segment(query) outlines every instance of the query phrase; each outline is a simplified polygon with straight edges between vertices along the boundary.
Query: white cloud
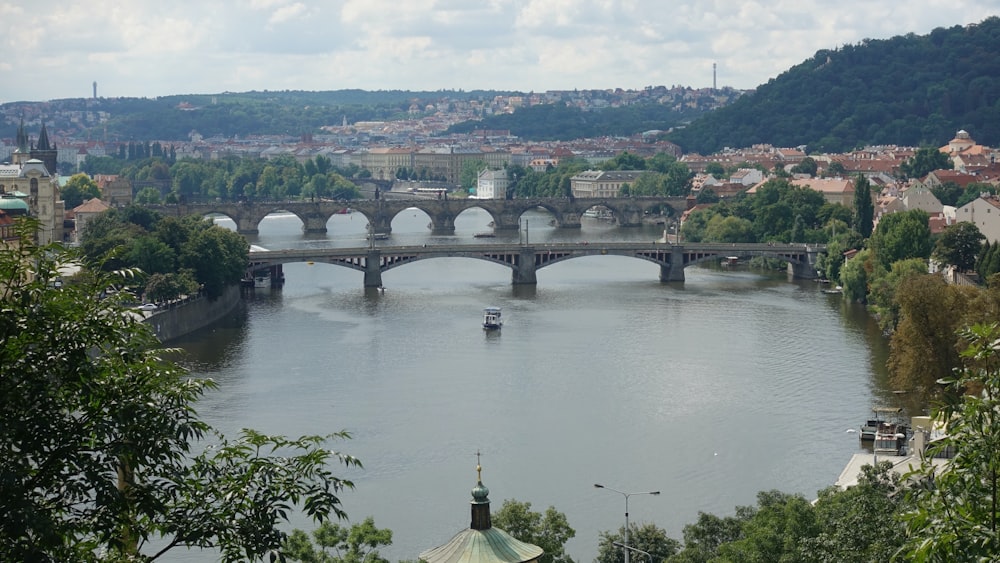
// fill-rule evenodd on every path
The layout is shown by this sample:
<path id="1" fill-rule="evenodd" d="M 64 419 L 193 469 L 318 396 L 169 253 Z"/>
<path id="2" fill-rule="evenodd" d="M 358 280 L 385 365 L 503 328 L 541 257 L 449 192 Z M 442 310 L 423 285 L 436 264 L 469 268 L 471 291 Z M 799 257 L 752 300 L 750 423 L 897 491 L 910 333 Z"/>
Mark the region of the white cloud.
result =
<path id="1" fill-rule="evenodd" d="M 638 88 L 648 85 L 710 86 L 712 62 L 718 64 L 718 84 L 746 88 L 757 86 L 823 49 L 911 32 L 924 35 L 937 27 L 969 24 L 1000 13 L 1000 0 L 919 0 L 873 4 L 849 0 L 833 5 L 817 0 L 530 0 L 258 0 L 153 0 L 72 2 L 37 0 L 28 8 L 0 0 L 0 41 L 4 55 L 0 70 L 5 100 L 54 98 L 87 95 L 91 81 L 98 79 L 102 96 L 154 96 L 163 94 L 293 88 L 314 90 L 346 88 L 387 89 L 497 88 L 530 91 L 579 88 Z"/>

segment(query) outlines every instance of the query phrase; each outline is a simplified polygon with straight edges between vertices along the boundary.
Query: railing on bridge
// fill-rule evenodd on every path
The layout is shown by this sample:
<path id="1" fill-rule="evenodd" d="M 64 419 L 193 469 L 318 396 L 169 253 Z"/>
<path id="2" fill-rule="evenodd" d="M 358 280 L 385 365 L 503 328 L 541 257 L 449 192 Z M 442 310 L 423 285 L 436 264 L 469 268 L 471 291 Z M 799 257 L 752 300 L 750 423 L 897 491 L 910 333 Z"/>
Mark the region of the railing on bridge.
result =
<path id="1" fill-rule="evenodd" d="M 826 250 L 824 245 L 725 244 L 707 243 L 674 244 L 658 242 L 584 242 L 535 245 L 519 244 L 480 244 L 312 249 L 298 249 L 267 251 L 255 251 L 250 253 L 251 268 L 264 268 L 292 262 L 325 263 L 343 266 L 365 272 L 364 287 L 381 287 L 383 272 L 418 260 L 445 257 L 468 257 L 501 264 L 512 269 L 512 284 L 537 284 L 536 273 L 538 269 L 566 260 L 585 256 L 604 255 L 628 256 L 656 263 L 660 266 L 660 280 L 665 282 L 684 281 L 684 268 L 702 262 L 732 257 L 747 258 L 757 256 L 775 257 L 787 262 L 789 271 L 795 277 L 811 279 L 817 277 L 815 268 L 816 256 Z"/>

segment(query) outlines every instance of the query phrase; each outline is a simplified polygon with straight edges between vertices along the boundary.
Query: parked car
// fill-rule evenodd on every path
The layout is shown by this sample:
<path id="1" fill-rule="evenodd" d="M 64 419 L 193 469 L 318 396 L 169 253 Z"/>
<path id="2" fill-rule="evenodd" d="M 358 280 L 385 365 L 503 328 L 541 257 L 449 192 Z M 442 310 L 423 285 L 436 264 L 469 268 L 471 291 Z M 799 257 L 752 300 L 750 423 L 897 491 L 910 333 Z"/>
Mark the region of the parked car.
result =
<path id="1" fill-rule="evenodd" d="M 159 308 L 156 304 L 150 303 L 143 303 L 135 308 L 142 311 L 154 311 Z"/>

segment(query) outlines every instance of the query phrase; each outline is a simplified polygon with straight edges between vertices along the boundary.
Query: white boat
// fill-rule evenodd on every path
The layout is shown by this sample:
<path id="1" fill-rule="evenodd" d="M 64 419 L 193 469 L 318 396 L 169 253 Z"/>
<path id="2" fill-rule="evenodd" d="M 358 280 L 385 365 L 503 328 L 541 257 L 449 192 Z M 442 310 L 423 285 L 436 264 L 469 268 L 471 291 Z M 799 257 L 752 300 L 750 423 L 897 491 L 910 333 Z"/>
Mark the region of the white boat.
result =
<path id="1" fill-rule="evenodd" d="M 594 207 L 583 211 L 582 216 L 584 217 L 597 219 L 610 220 L 614 218 L 613 212 L 609 209 L 604 207 Z"/>
<path id="2" fill-rule="evenodd" d="M 502 326 L 501 309 L 498 307 L 486 307 L 484 309 L 483 328 L 487 330 L 493 330 L 500 329 Z"/>
<path id="3" fill-rule="evenodd" d="M 389 238 L 389 234 L 387 233 L 375 233 L 367 235 L 367 238 L 371 240 L 385 240 Z"/>
<path id="4" fill-rule="evenodd" d="M 258 276 L 254 277 L 254 288 L 269 288 L 271 285 L 271 279 L 269 275 L 265 276 Z"/>

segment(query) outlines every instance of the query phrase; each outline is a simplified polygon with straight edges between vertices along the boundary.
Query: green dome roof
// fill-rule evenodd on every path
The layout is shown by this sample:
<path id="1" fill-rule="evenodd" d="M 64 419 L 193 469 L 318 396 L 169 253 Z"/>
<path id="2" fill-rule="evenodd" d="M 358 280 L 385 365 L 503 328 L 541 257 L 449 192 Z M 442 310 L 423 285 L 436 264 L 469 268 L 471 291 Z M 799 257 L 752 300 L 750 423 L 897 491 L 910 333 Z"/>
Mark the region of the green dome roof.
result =
<path id="1" fill-rule="evenodd" d="M 22 211 L 26 212 L 30 209 L 27 203 L 20 199 L 12 197 L 0 197 L 0 209 L 7 211 Z"/>

